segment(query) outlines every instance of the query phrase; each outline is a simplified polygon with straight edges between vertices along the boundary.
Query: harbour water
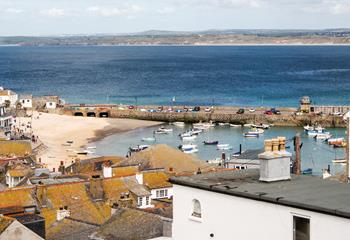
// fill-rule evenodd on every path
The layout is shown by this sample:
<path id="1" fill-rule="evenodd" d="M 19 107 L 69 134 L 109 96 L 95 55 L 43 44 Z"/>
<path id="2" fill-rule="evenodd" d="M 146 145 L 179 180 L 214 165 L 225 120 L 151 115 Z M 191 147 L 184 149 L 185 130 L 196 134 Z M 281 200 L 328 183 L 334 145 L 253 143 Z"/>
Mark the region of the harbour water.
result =
<path id="1" fill-rule="evenodd" d="M 216 146 L 203 145 L 203 141 L 214 140 L 218 140 L 220 144 L 228 144 L 232 145 L 233 149 L 225 152 L 229 154 L 239 151 L 239 145 L 242 144 L 243 150 L 250 149 L 258 149 L 263 147 L 264 139 L 268 139 L 279 136 L 284 136 L 288 138 L 287 145 L 291 148 L 287 150 L 294 152 L 293 141 L 293 137 L 300 132 L 302 139 L 302 169 L 313 168 L 313 174 L 320 175 L 325 168 L 330 164 L 332 173 L 336 173 L 342 171 L 344 166 L 340 164 L 333 164 L 332 160 L 336 158 L 344 158 L 344 150 L 334 148 L 321 140 L 317 140 L 307 136 L 302 128 L 284 127 L 273 127 L 266 131 L 258 138 L 243 138 L 243 132 L 248 131 L 248 128 L 237 128 L 226 126 L 216 126 L 199 134 L 193 143 L 198 145 L 199 152 L 194 155 L 203 160 L 210 160 L 221 156 L 222 150 L 217 150 Z M 173 147 L 178 147 L 182 142 L 178 135 L 192 127 L 188 124 L 185 128 L 165 125 L 174 129 L 173 133 L 162 135 L 155 135 L 157 141 L 153 143 L 140 141 L 144 137 L 153 137 L 153 132 L 159 128 L 159 126 L 155 127 L 140 129 L 130 132 L 110 136 L 96 143 L 91 144 L 97 146 L 97 155 L 118 155 L 125 156 L 130 146 L 134 146 L 148 144 L 167 144 Z M 330 130 L 334 137 L 345 137 L 344 129 L 335 128 Z"/>
<path id="2" fill-rule="evenodd" d="M 169 104 L 175 95 L 178 105 L 205 105 L 274 106 L 297 106 L 301 96 L 308 95 L 317 104 L 350 105 L 350 46 L 120 46 L 116 47 L 106 46 L 85 46 L 27 47 L 17 47 L 0 47 L 0 84 L 23 94 L 45 95 L 50 94 L 59 95 L 71 103 L 94 103 L 155 104 Z"/>

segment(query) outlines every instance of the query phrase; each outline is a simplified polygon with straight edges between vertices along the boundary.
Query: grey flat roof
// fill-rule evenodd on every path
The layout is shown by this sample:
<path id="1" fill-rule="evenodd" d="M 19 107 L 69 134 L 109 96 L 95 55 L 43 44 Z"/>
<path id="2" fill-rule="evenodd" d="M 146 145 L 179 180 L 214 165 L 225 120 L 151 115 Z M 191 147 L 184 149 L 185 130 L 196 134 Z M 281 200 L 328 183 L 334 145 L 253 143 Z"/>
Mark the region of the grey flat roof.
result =
<path id="1" fill-rule="evenodd" d="M 242 153 L 242 154 L 236 157 L 234 157 L 230 160 L 240 159 L 238 160 L 259 160 L 259 159 L 258 155 L 264 152 L 264 149 L 249 149 L 243 152 Z"/>
<path id="2" fill-rule="evenodd" d="M 204 174 L 196 175 L 188 177 L 171 177 L 170 182 L 174 184 L 191 187 L 214 192 L 271 203 L 281 205 L 303 209 L 326 214 L 333 215 L 345 218 L 350 218 L 350 184 L 328 180 L 324 180 L 319 177 L 311 176 L 302 176 L 291 175 L 292 179 L 288 181 L 281 181 L 268 183 L 259 181 L 259 169 L 249 169 L 251 170 L 232 171 L 228 171 Z"/>
<path id="3" fill-rule="evenodd" d="M 60 184 L 66 183 L 81 182 L 85 180 L 77 177 L 72 177 L 70 178 L 54 178 L 36 179 L 32 179 L 30 180 L 32 184 L 39 184 L 39 182 L 40 182 L 45 185 Z"/>

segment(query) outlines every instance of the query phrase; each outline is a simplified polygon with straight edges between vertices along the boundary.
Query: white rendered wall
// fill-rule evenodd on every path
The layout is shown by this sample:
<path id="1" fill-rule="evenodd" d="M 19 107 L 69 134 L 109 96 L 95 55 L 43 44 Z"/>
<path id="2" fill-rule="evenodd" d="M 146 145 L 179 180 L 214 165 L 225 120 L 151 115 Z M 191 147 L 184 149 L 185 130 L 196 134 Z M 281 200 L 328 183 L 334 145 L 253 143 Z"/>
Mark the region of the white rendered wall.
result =
<path id="1" fill-rule="evenodd" d="M 293 214 L 310 217 L 310 240 L 328 240 L 332 239 L 343 240 L 350 240 L 350 220 L 342 218 L 278 205 L 216 193 L 177 185 L 174 185 L 173 216 L 173 240 L 207 240 L 205 239 L 227 240 L 293 240 Z M 197 198 L 201 204 L 202 221 L 197 221 L 191 220 L 192 200 Z M 212 232 L 215 237 L 209 237 Z"/>

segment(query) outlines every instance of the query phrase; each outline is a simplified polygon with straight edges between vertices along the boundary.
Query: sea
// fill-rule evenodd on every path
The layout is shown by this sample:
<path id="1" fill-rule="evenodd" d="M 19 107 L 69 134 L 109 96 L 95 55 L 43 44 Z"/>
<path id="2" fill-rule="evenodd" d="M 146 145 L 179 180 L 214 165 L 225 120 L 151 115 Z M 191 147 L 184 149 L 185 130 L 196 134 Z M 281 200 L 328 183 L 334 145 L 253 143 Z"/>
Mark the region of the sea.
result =
<path id="1" fill-rule="evenodd" d="M 174 97 L 177 105 L 189 105 L 242 106 L 297 107 L 302 96 L 310 96 L 313 104 L 336 105 L 350 105 L 350 46 L 34 46 L 0 46 L 0 85 L 12 89 L 20 94 L 45 95 L 60 95 L 67 103 L 99 103 L 161 105 L 171 104 Z M 257 139 L 245 139 L 242 135 L 243 129 L 234 129 L 227 127 L 216 127 L 201 135 L 196 141 L 199 146 L 198 157 L 204 160 L 214 159 L 222 154 L 214 147 L 200 145 L 203 140 L 218 140 L 222 143 L 230 143 L 233 147 L 232 152 L 236 152 L 240 144 L 246 149 L 262 148 L 264 139 L 276 136 L 285 136 L 290 140 L 298 131 L 302 136 L 303 145 L 302 152 L 302 168 L 313 168 L 318 175 L 329 163 L 334 172 L 342 171 L 344 166 L 331 164 L 333 159 L 344 157 L 344 151 L 331 148 L 323 142 L 308 138 L 301 128 L 285 128 L 273 127 Z M 142 144 L 141 138 L 150 136 L 157 126 L 111 136 L 93 144 L 97 145 L 97 154 L 102 155 L 112 154 L 125 155 L 129 146 Z M 174 133 L 157 138 L 157 143 L 165 143 L 175 147 L 181 143 L 177 134 L 185 130 L 174 128 Z M 334 136 L 344 136 L 345 129 L 329 129 Z"/>

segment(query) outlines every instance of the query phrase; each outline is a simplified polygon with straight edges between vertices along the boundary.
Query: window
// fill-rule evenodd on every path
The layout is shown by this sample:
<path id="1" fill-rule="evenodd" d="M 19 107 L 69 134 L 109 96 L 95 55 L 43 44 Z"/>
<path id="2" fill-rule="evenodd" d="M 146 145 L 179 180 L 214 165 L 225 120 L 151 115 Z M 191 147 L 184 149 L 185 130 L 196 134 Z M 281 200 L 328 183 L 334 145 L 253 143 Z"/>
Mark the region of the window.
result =
<path id="1" fill-rule="evenodd" d="M 149 205 L 149 197 L 146 197 L 146 205 Z"/>
<path id="2" fill-rule="evenodd" d="M 192 202 L 192 214 L 191 214 L 193 217 L 200 218 L 202 217 L 201 210 L 201 206 L 200 202 L 196 199 L 195 198 Z"/>
<path id="3" fill-rule="evenodd" d="M 143 204 L 143 198 L 142 197 L 138 197 L 138 206 L 142 206 Z"/>
<path id="4" fill-rule="evenodd" d="M 296 216 L 293 216 L 293 240 L 310 240 L 310 219 Z"/>
<path id="5" fill-rule="evenodd" d="M 157 190 L 156 193 L 156 197 L 159 198 L 163 198 L 168 196 L 168 190 L 166 189 L 162 189 L 164 190 Z"/>

